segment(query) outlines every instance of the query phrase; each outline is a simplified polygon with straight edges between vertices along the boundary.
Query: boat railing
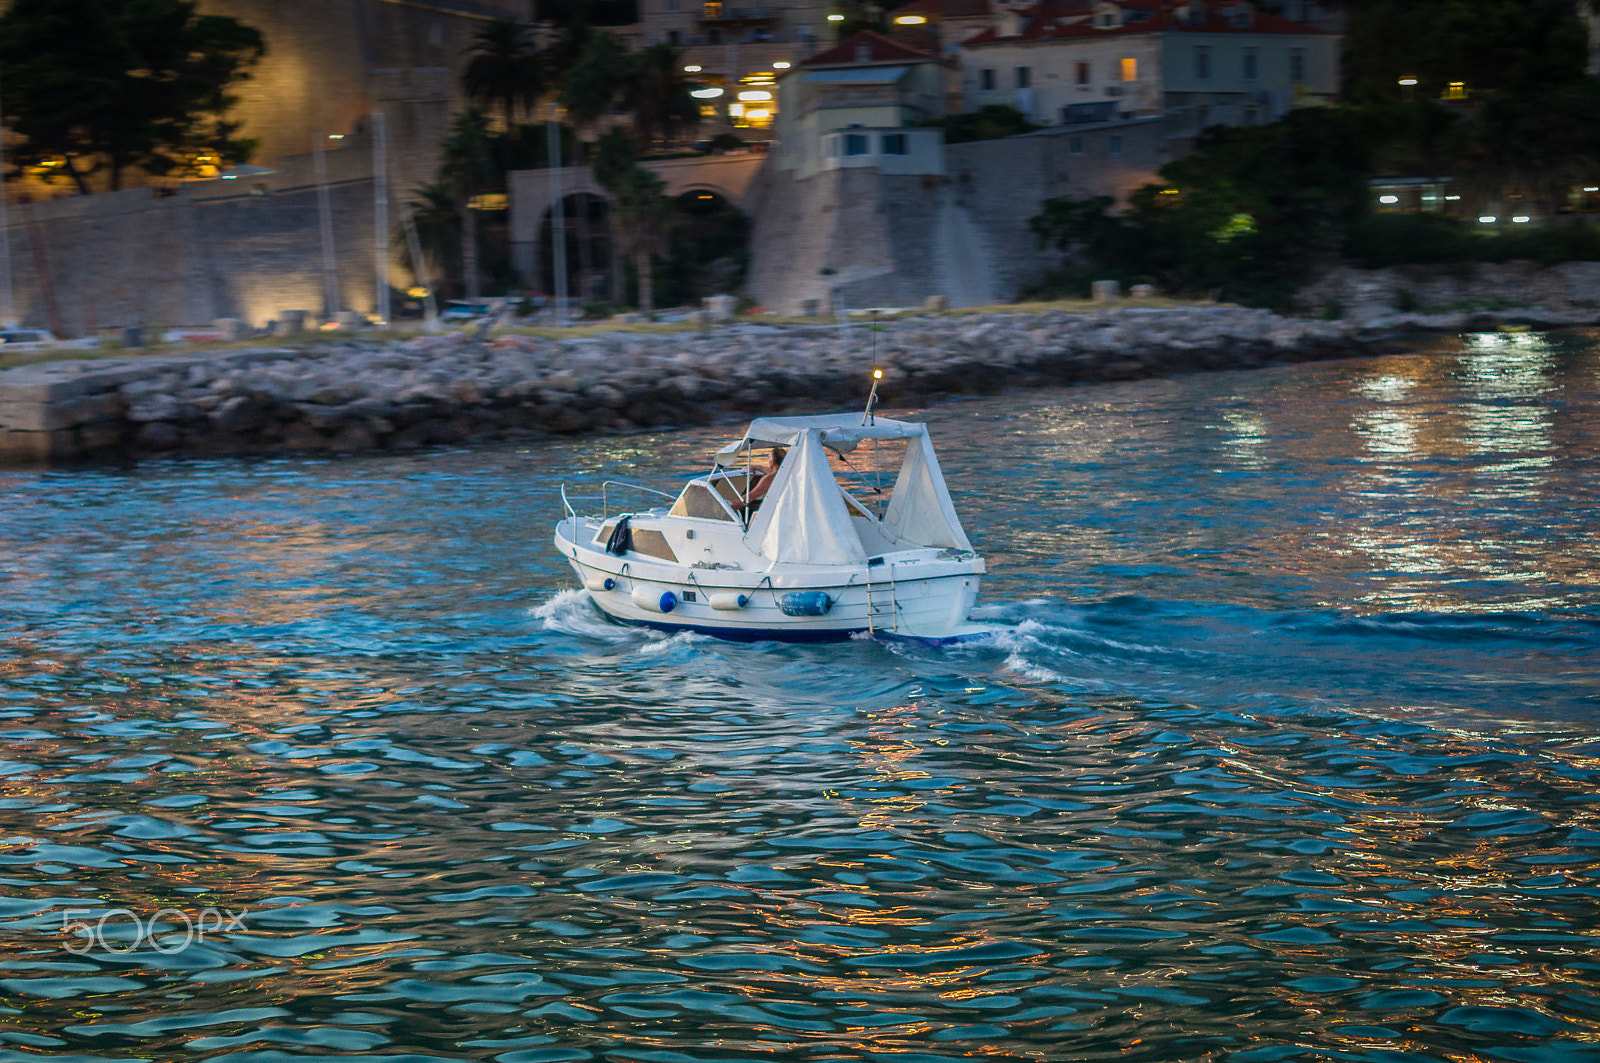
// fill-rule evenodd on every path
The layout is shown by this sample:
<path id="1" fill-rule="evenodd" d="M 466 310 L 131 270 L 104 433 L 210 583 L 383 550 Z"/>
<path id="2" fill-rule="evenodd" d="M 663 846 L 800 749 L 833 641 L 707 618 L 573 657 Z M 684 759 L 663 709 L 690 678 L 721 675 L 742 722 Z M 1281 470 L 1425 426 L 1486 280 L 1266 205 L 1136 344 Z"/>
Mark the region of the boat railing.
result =
<path id="1" fill-rule="evenodd" d="M 602 512 L 603 518 L 609 518 L 610 514 L 608 495 L 609 488 L 613 486 L 650 493 L 670 500 L 675 499 L 676 495 L 643 485 L 617 480 L 607 480 L 602 483 Z"/>

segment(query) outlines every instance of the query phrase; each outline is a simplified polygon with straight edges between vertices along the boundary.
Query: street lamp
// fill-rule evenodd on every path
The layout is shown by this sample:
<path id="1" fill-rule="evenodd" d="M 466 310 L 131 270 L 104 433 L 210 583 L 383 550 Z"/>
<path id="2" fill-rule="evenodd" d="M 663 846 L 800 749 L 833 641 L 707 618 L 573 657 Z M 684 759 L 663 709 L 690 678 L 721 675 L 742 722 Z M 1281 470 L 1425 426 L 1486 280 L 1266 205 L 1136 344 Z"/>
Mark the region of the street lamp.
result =
<path id="1" fill-rule="evenodd" d="M 1412 75 L 1404 75 L 1398 79 L 1398 84 L 1402 90 L 1402 96 L 1404 100 L 1408 102 L 1412 100 L 1415 88 L 1418 83 L 1418 78 Z"/>

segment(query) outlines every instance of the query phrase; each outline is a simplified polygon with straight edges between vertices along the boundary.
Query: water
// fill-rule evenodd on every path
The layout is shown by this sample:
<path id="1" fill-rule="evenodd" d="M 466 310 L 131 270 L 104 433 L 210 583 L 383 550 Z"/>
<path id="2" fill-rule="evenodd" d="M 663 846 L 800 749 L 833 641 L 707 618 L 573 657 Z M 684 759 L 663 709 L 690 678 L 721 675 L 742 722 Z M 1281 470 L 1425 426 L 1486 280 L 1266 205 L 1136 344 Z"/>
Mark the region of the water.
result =
<path id="1" fill-rule="evenodd" d="M 941 650 L 859 641 L 830 646 L 738 645 L 617 628 L 591 610 L 547 543 L 563 480 L 585 490 L 618 473 L 670 481 L 696 469 L 731 429 L 354 459 L 147 463 L 131 469 L 0 473 L 0 779 L 0 1063 L 16 1060 L 728 1060 L 1600 1060 L 1600 821 L 1598 801 L 1600 338 L 1526 335 L 1472 338 L 1408 356 L 1011 395 L 926 410 L 971 537 L 991 562 L 980 614 L 1004 629 L 993 644 Z"/>

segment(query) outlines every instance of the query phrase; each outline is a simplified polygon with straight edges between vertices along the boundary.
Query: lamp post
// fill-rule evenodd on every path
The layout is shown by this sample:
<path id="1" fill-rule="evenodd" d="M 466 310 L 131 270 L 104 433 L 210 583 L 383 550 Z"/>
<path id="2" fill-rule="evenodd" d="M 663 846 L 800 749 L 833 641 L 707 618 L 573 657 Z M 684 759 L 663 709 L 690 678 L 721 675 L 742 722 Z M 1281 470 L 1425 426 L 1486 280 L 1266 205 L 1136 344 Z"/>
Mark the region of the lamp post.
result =
<path id="1" fill-rule="evenodd" d="M 1418 83 L 1418 78 L 1413 75 L 1403 75 L 1398 80 L 1398 84 L 1401 88 L 1403 101 L 1410 102 L 1413 100 L 1415 88 Z"/>

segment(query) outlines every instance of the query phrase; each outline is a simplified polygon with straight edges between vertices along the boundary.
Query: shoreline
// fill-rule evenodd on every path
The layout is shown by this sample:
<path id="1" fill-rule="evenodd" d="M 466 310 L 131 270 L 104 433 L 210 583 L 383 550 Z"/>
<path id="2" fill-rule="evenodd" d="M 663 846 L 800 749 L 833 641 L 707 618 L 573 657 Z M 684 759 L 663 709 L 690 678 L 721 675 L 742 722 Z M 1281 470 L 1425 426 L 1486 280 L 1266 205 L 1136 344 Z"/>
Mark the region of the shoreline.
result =
<path id="1" fill-rule="evenodd" d="M 993 394 L 1013 388 L 1124 380 L 1393 353 L 1395 338 L 1407 332 L 1481 331 L 1504 323 L 1558 327 L 1600 323 L 1600 315 L 1536 309 L 1438 315 L 1392 313 L 1353 320 L 1309 320 L 1222 304 L 1165 308 L 1119 307 L 1087 311 L 997 312 L 945 317 L 909 316 L 850 326 L 848 343 L 840 325 L 742 322 L 681 332 L 598 332 L 560 340 L 502 332 L 481 341 L 462 333 L 373 341 L 351 335 L 301 349 L 265 347 L 128 358 L 37 363 L 0 372 L 0 465 L 34 465 L 59 460 L 111 461 L 157 454 L 355 453 L 467 442 L 629 431 L 704 424 L 756 414 L 812 412 L 859 404 L 876 354 L 885 404 L 916 405 L 949 397 Z"/>

